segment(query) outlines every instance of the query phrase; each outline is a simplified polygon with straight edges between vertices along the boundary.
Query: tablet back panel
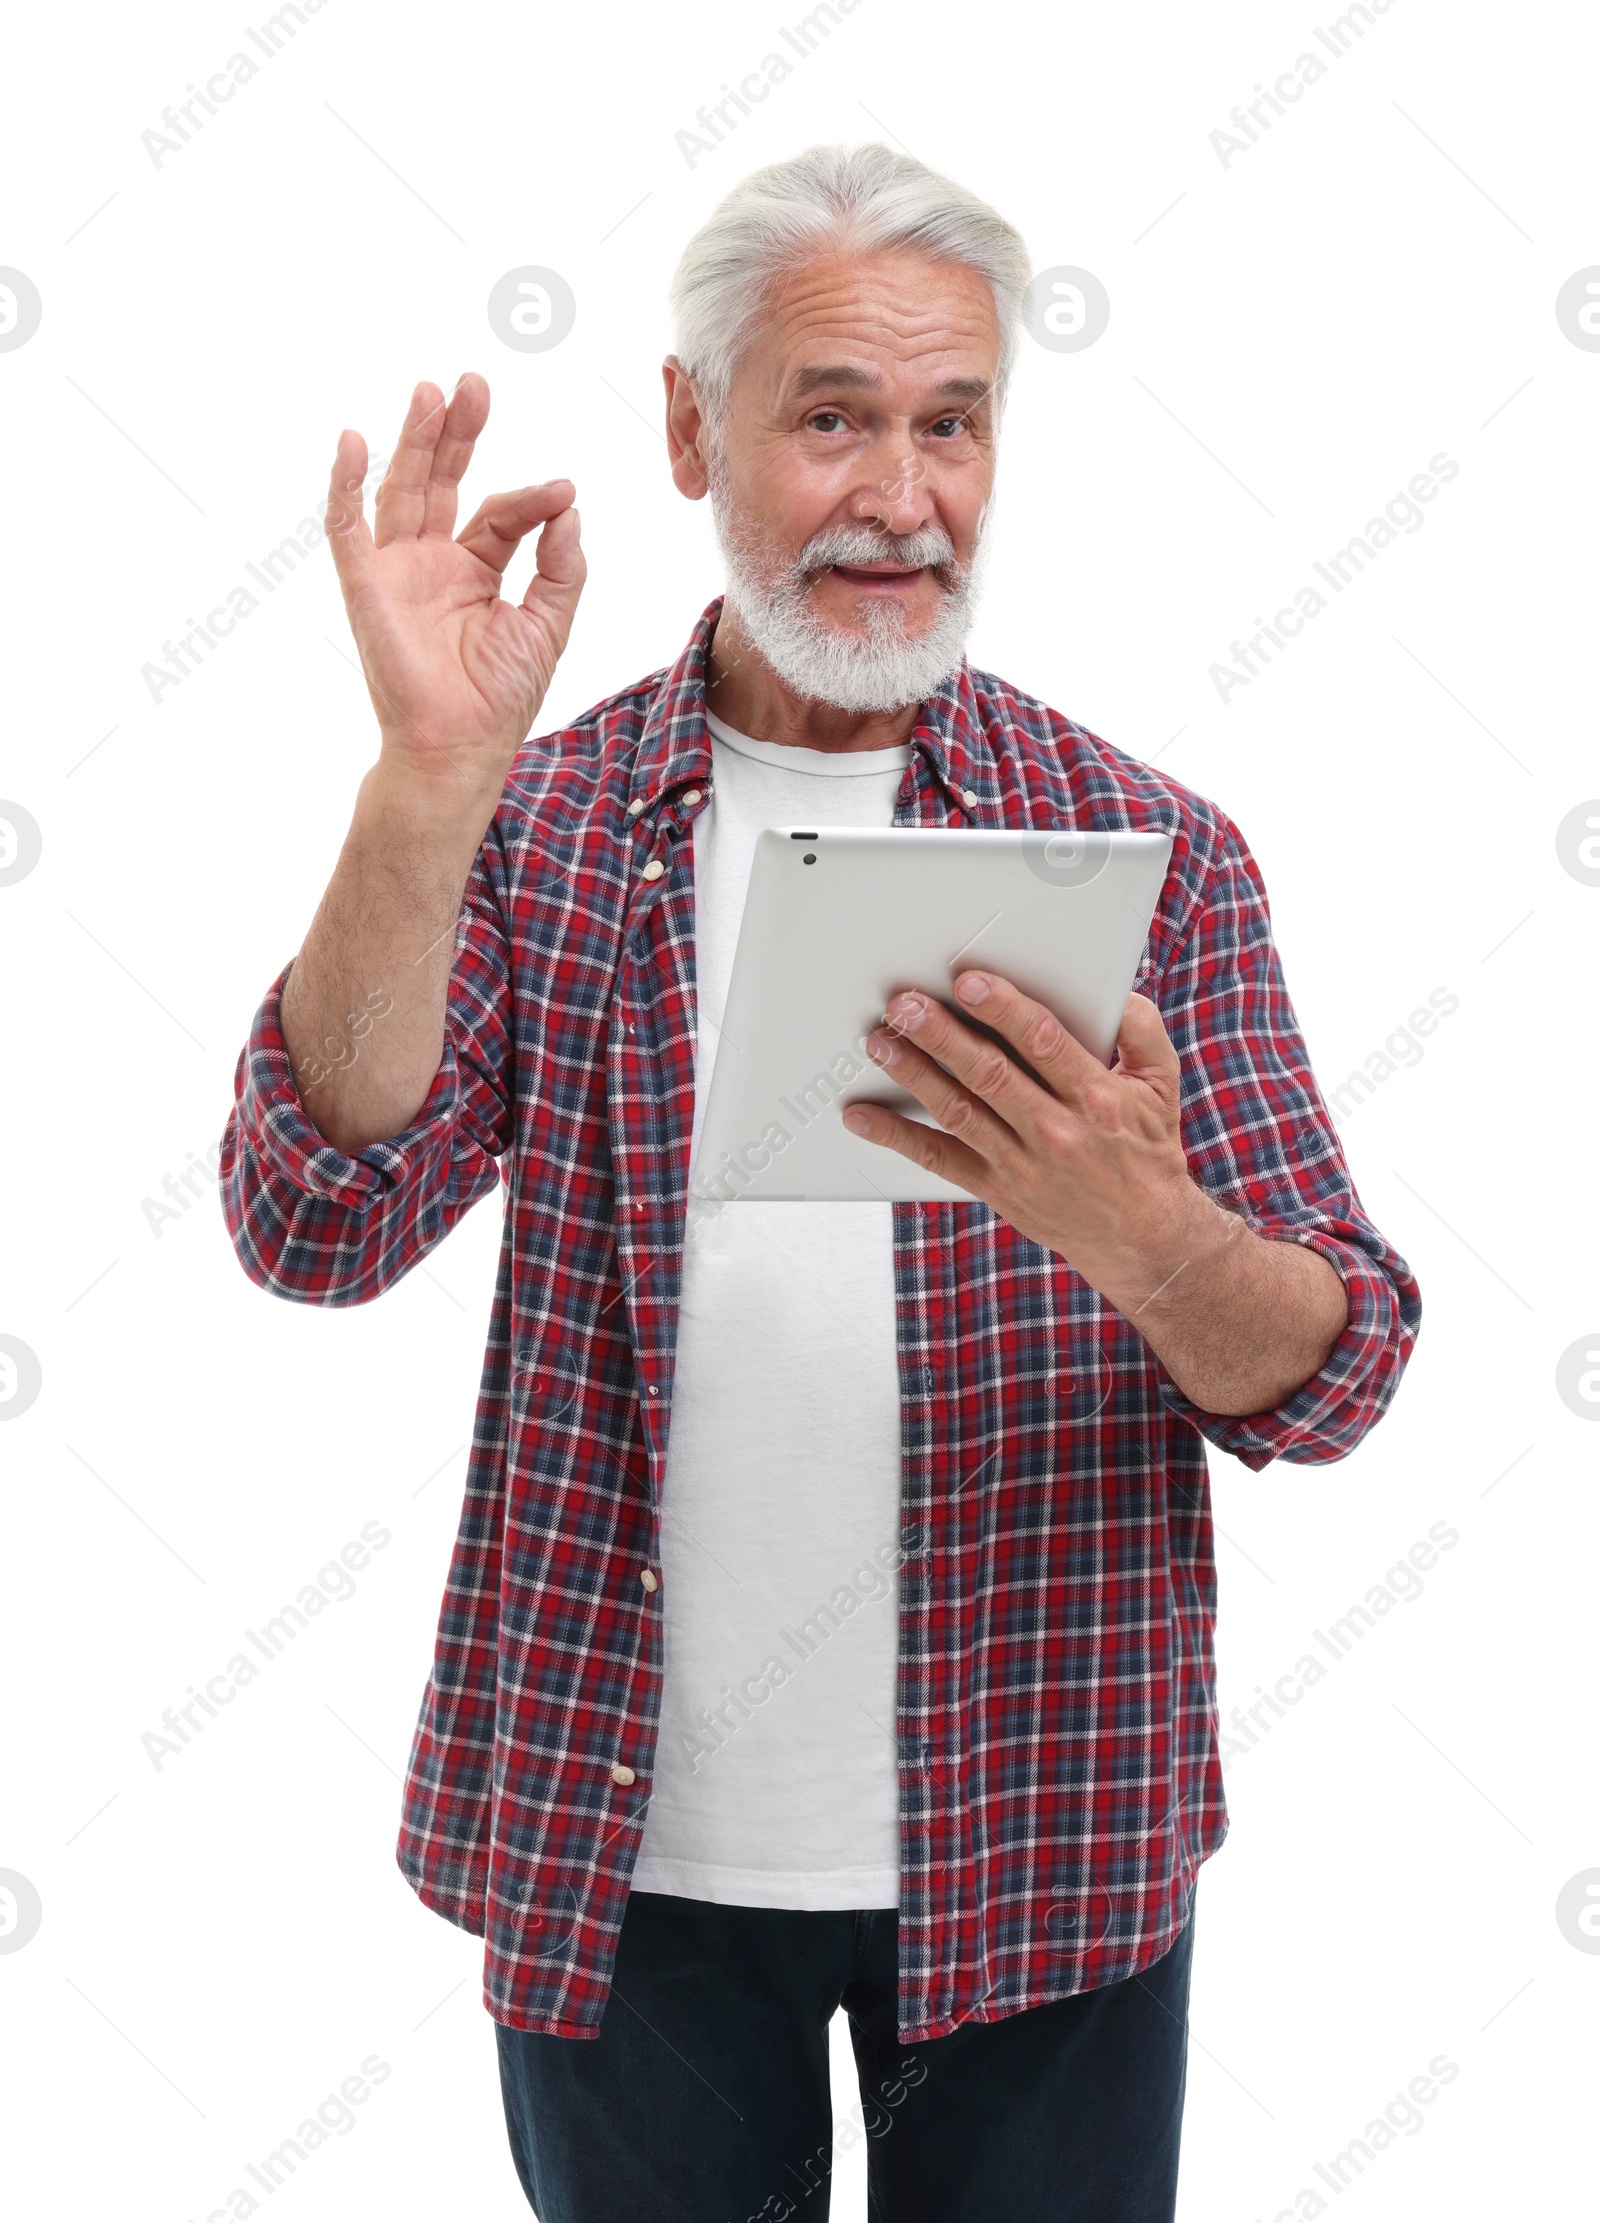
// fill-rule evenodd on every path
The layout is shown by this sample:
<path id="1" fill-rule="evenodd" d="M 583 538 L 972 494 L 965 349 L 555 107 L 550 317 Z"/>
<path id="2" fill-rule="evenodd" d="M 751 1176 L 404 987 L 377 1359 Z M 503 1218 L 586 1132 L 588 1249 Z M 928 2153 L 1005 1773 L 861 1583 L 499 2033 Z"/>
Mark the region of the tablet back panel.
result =
<path id="1" fill-rule="evenodd" d="M 1048 1007 L 1101 1062 L 1108 1065 L 1171 853 L 1167 834 L 986 830 L 765 829 L 757 841 L 691 1187 L 712 1200 L 972 1200 L 899 1154 L 850 1134 L 839 1116 L 842 1101 L 871 1098 L 926 1121 L 924 1109 L 870 1063 L 863 1042 L 896 991 L 914 986 L 952 1004 L 952 979 L 973 964 L 995 969 Z"/>

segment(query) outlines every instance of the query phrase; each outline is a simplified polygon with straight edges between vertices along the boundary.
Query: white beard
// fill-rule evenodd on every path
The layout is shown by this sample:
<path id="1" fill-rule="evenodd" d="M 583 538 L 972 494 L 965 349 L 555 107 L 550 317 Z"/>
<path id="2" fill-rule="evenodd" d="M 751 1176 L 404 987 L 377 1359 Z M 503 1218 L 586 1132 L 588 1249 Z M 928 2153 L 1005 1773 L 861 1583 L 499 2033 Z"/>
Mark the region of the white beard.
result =
<path id="1" fill-rule="evenodd" d="M 758 523 L 740 514 L 734 501 L 725 462 L 718 451 L 709 470 L 709 489 L 714 526 L 727 568 L 727 597 L 748 639 L 779 678 L 800 697 L 857 713 L 896 711 L 925 701 L 961 664 L 978 600 L 987 548 L 988 508 L 984 509 L 969 562 L 958 563 L 950 536 L 936 524 L 907 535 L 891 535 L 864 525 L 827 528 L 807 543 L 796 559 L 773 547 Z M 811 580 L 834 563 L 886 563 L 935 566 L 944 597 L 926 630 L 908 635 L 903 608 L 884 600 L 869 601 L 866 637 L 840 631 L 821 618 L 810 601 Z"/>

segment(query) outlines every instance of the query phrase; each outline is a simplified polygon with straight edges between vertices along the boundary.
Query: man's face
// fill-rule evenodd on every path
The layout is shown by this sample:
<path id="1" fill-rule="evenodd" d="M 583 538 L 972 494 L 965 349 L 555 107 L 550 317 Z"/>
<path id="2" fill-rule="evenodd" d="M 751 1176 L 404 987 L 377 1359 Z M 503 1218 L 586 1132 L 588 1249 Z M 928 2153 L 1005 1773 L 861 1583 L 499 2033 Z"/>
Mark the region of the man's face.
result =
<path id="1" fill-rule="evenodd" d="M 729 594 L 753 643 L 796 690 L 853 709 L 888 709 L 921 699 L 960 661 L 975 597 L 976 558 L 994 478 L 994 387 L 1000 336 L 990 288 L 981 273 L 898 251 L 865 257 L 819 256 L 780 280 L 736 371 L 718 442 L 702 434 L 705 475 L 730 573 Z"/>

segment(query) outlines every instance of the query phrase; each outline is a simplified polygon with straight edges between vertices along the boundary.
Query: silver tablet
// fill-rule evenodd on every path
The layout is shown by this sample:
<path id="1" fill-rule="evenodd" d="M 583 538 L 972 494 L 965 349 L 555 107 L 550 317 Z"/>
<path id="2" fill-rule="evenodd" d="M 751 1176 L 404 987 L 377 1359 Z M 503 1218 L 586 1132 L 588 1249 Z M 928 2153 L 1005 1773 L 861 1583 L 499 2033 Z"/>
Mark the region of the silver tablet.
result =
<path id="1" fill-rule="evenodd" d="M 952 1004 L 952 979 L 973 964 L 996 970 L 1050 1009 L 1102 1063 L 1108 1064 L 1168 865 L 1172 838 L 1160 833 L 915 829 L 765 829 L 757 842 L 690 1188 L 703 1205 L 741 1200 L 970 1200 L 966 1193 L 887 1148 L 851 1134 L 839 1116 L 844 1100 L 874 1099 L 931 1124 L 925 1110 L 870 1062 L 864 1043 L 895 991 L 915 987 Z"/>

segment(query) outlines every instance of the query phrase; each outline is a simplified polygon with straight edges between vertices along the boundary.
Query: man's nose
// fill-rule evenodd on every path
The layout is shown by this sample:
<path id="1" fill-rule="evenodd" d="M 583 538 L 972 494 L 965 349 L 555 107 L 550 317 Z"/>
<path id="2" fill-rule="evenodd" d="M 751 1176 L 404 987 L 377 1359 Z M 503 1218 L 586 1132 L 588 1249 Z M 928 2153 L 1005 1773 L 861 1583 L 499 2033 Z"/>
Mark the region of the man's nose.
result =
<path id="1" fill-rule="evenodd" d="M 851 496 L 851 514 L 863 521 L 878 521 L 887 532 L 905 535 L 927 524 L 935 512 L 928 492 L 926 463 L 909 440 L 888 442 L 873 459 L 869 474 Z"/>

